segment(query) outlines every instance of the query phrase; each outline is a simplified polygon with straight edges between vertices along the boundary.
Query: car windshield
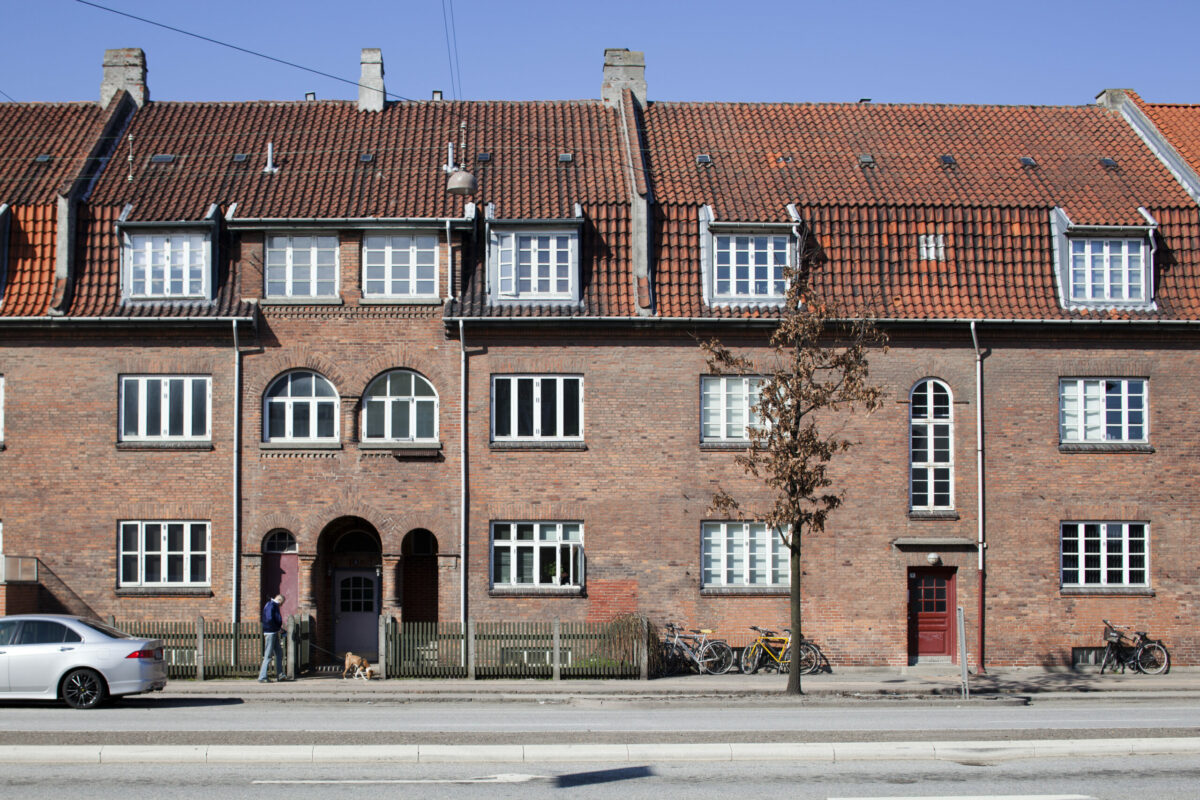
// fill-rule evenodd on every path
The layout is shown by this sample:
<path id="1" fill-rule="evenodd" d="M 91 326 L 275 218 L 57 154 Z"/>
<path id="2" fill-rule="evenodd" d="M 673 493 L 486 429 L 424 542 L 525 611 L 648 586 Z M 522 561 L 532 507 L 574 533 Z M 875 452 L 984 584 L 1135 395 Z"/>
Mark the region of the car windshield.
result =
<path id="1" fill-rule="evenodd" d="M 132 635 L 94 620 L 86 620 L 80 619 L 79 623 L 91 629 L 109 637 L 121 639 L 134 638 Z"/>

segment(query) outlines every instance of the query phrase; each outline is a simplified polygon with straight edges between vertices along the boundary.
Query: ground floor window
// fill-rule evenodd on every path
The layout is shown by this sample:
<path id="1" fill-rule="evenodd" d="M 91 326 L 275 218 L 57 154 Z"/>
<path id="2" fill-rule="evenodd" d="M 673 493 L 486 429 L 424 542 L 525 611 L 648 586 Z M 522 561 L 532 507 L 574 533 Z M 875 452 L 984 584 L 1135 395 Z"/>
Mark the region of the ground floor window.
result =
<path id="1" fill-rule="evenodd" d="M 790 585 L 790 566 L 788 546 L 778 532 L 761 523 L 743 522 L 705 522 L 702 527 L 701 555 L 702 559 L 702 588 L 725 587 L 784 587 Z"/>
<path id="2" fill-rule="evenodd" d="M 584 580 L 583 524 L 578 522 L 493 522 L 491 527 L 492 539 L 492 583 L 494 587 L 514 587 L 559 586 L 582 587 Z"/>
<path id="3" fill-rule="evenodd" d="M 1061 526 L 1061 582 L 1064 587 L 1148 586 L 1148 553 L 1149 525 L 1141 522 L 1064 522 Z"/>
<path id="4" fill-rule="evenodd" d="M 119 583 L 123 587 L 167 586 L 191 586 L 210 585 L 210 523 L 199 521 L 121 521 L 119 525 L 120 551 Z"/>

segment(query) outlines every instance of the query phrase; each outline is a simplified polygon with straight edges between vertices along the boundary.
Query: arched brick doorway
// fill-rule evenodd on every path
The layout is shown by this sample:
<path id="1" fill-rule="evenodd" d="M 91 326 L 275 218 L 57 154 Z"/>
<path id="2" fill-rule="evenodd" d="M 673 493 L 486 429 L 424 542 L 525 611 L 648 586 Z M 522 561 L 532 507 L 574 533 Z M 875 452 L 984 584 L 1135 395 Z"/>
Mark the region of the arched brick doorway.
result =
<path id="1" fill-rule="evenodd" d="M 298 607 L 299 593 L 298 588 L 299 565 L 296 538 L 287 530 L 277 529 L 272 531 L 264 538 L 262 546 L 262 565 L 259 608 L 265 606 L 267 600 L 278 594 L 283 594 L 285 599 L 281 612 L 285 618 L 295 613 Z"/>
<path id="2" fill-rule="evenodd" d="M 438 541 L 430 531 L 423 529 L 414 529 L 406 534 L 402 542 L 402 619 L 407 622 L 437 622 L 439 613 L 438 594 Z"/>
<path id="3" fill-rule="evenodd" d="M 336 657 L 348 651 L 375 660 L 378 655 L 378 623 L 381 605 L 382 550 L 380 537 L 375 527 L 362 518 L 350 516 L 334 520 L 325 527 L 318 540 L 318 551 L 313 580 L 319 584 L 316 600 L 319 609 L 318 636 Z"/>

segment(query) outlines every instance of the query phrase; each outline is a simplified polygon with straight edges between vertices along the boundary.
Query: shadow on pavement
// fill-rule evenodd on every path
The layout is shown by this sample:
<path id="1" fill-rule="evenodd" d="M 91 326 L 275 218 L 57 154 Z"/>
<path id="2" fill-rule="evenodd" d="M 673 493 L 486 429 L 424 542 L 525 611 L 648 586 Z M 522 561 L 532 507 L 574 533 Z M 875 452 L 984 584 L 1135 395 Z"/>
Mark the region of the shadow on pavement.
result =
<path id="1" fill-rule="evenodd" d="M 568 774 L 558 776 L 555 783 L 558 788 L 569 788 L 641 778 L 654 776 L 653 770 L 645 766 L 635 767 L 619 768 L 589 772 Z"/>

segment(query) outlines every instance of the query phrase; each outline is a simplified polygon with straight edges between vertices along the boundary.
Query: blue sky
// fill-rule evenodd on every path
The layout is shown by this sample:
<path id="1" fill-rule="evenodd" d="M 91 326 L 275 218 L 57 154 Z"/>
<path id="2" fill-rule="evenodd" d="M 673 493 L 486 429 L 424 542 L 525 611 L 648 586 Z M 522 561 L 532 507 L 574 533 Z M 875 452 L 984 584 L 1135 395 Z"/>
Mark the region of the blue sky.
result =
<path id="1" fill-rule="evenodd" d="M 866 96 L 877 102 L 1085 104 L 1104 88 L 1128 86 L 1152 102 L 1200 102 L 1200 50 L 1194 43 L 1200 24 L 1200 2 L 1193 0 L 1094 1 L 1018 0 L 809 1 L 621 0 L 587 3 L 558 0 L 346 0 L 342 2 L 299 0 L 94 0 L 102 5 L 355 81 L 362 47 L 382 48 L 389 93 L 422 100 L 439 88 L 448 99 L 598 99 L 603 50 L 613 46 L 645 51 L 650 99 L 770 102 L 853 102 Z M 71 0 L 0 0 L 6 39 L 0 55 L 0 102 L 96 100 L 104 48 L 139 47 L 146 51 L 152 99 L 190 101 L 266 99 L 298 100 L 311 90 L 321 99 L 357 97 L 353 86 L 182 35 Z M 453 80 L 444 18 L 452 11 L 457 47 Z"/>

